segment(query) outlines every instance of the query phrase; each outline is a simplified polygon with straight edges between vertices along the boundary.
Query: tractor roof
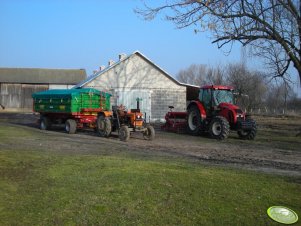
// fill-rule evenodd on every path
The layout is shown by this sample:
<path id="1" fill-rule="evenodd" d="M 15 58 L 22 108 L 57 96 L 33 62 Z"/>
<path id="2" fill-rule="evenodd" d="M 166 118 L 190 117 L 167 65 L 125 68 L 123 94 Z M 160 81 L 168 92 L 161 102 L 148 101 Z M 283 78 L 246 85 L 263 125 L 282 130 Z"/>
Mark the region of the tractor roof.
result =
<path id="1" fill-rule="evenodd" d="M 204 85 L 206 86 L 202 86 L 201 89 L 210 89 L 225 90 L 233 90 L 235 89 L 231 86 L 217 85 Z"/>

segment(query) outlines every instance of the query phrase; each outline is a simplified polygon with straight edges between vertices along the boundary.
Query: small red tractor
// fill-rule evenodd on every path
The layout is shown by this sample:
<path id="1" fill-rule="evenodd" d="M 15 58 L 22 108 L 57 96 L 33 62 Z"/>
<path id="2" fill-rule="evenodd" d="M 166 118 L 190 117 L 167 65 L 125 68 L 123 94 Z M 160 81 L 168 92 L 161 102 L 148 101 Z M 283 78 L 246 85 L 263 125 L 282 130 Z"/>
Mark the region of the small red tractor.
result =
<path id="1" fill-rule="evenodd" d="M 240 138 L 243 139 L 253 140 L 256 136 L 257 130 L 256 122 L 247 114 L 234 104 L 234 91 L 233 87 L 225 86 L 208 85 L 200 88 L 198 100 L 191 101 L 187 107 L 186 118 L 186 125 L 190 134 L 197 135 L 203 132 L 209 132 L 210 136 L 215 139 L 222 140 L 227 138 L 231 130 L 237 131 Z M 180 112 L 173 112 L 173 116 L 175 117 L 180 114 L 181 118 L 184 114 Z M 165 121 L 171 121 L 169 116 L 170 112 L 166 114 L 167 120 Z"/>

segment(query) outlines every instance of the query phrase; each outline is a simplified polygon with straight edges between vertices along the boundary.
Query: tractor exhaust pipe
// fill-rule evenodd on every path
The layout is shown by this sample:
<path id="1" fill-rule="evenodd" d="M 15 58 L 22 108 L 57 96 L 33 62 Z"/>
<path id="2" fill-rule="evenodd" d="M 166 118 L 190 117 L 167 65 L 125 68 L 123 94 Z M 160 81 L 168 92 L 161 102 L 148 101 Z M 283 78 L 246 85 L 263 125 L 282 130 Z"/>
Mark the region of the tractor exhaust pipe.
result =
<path id="1" fill-rule="evenodd" d="M 140 101 L 141 99 L 140 98 L 136 98 L 137 104 L 137 110 L 140 110 Z"/>

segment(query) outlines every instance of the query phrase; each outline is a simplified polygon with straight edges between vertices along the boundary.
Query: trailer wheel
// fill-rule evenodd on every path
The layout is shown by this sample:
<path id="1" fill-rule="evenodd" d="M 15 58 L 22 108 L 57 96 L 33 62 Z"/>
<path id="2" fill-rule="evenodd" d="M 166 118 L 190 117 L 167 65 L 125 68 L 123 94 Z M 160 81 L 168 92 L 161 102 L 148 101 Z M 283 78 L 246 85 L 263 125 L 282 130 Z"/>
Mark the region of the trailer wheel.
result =
<path id="1" fill-rule="evenodd" d="M 130 132 L 128 126 L 124 126 L 124 125 L 120 127 L 119 132 L 119 139 L 122 141 L 128 141 L 130 137 Z"/>
<path id="2" fill-rule="evenodd" d="M 199 135 L 201 131 L 201 125 L 202 119 L 200 113 L 200 112 L 197 106 L 193 105 L 188 110 L 188 118 L 187 122 L 188 128 L 189 133 L 193 135 Z"/>
<path id="3" fill-rule="evenodd" d="M 237 132 L 239 136 L 239 138 L 244 139 L 250 140 L 254 140 L 257 132 L 257 127 L 256 123 L 253 119 L 249 119 L 250 122 L 251 120 L 252 126 L 251 130 L 241 130 L 237 131 Z"/>
<path id="4" fill-rule="evenodd" d="M 153 140 L 155 137 L 155 131 L 153 127 L 153 126 L 148 125 L 147 124 L 146 129 L 143 133 L 143 138 L 146 140 Z"/>
<path id="5" fill-rule="evenodd" d="M 51 123 L 49 118 L 45 116 L 41 116 L 40 121 L 40 129 L 43 130 L 49 130 L 51 126 Z"/>
<path id="6" fill-rule="evenodd" d="M 76 133 L 77 124 L 75 120 L 71 119 L 68 119 L 65 124 L 65 129 L 67 133 L 72 134 Z"/>
<path id="7" fill-rule="evenodd" d="M 97 131 L 99 136 L 103 137 L 107 137 L 111 134 L 112 128 L 111 122 L 109 118 L 102 115 L 100 115 L 97 119 Z"/>
<path id="8" fill-rule="evenodd" d="M 226 139 L 228 137 L 230 130 L 229 121 L 228 123 L 227 119 L 221 116 L 217 116 L 213 118 L 209 126 L 209 132 L 212 138 L 220 140 Z"/>

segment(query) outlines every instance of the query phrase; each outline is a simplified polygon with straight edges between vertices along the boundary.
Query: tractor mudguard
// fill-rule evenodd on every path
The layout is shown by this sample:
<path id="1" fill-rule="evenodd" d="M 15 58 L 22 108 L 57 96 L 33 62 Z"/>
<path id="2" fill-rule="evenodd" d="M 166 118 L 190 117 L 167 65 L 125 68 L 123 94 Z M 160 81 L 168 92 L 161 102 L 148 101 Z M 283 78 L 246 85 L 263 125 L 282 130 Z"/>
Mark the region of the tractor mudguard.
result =
<path id="1" fill-rule="evenodd" d="M 191 101 L 187 107 L 187 111 L 192 105 L 196 105 L 198 108 L 200 112 L 202 120 L 203 119 L 207 118 L 206 117 L 206 113 L 205 109 L 203 105 L 200 101 L 194 101 L 196 100 L 192 101 Z"/>
<path id="2" fill-rule="evenodd" d="M 244 119 L 245 119 L 245 115 L 243 111 L 237 106 L 229 103 L 223 103 L 219 104 L 220 111 L 219 115 L 225 117 L 228 121 L 230 123 L 234 125 L 237 123 L 237 118 Z"/>
<path id="3" fill-rule="evenodd" d="M 113 115 L 112 111 L 103 111 L 97 114 L 102 115 L 104 115 L 106 117 L 111 117 Z"/>
<path id="4" fill-rule="evenodd" d="M 234 110 L 228 108 L 224 108 L 220 111 L 219 115 L 222 116 L 227 119 L 227 121 L 231 124 L 236 124 L 237 119 L 236 118 L 236 114 Z"/>

